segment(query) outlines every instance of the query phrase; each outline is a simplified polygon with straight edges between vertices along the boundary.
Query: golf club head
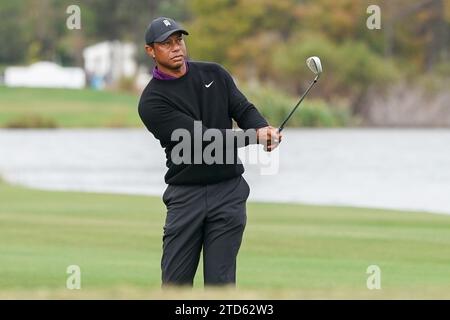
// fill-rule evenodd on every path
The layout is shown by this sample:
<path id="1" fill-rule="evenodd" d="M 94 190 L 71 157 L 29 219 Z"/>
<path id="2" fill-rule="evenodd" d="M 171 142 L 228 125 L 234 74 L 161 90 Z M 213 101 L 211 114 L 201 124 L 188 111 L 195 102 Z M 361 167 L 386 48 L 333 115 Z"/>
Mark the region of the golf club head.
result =
<path id="1" fill-rule="evenodd" d="M 316 56 L 311 56 L 313 57 L 309 57 L 306 61 L 306 63 L 310 70 L 316 74 L 316 75 L 320 75 L 322 72 L 322 67 L 320 58 Z"/>

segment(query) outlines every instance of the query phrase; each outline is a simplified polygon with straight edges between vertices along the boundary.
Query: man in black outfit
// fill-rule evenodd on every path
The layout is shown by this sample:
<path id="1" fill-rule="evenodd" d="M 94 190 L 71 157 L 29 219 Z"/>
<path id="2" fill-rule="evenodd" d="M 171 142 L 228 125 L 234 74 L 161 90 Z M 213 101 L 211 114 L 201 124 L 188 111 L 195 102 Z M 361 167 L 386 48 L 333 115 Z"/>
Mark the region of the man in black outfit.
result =
<path id="1" fill-rule="evenodd" d="M 192 285 L 203 248 L 204 278 L 205 285 L 234 285 L 236 281 L 236 260 L 246 222 L 246 201 L 250 192 L 249 186 L 242 176 L 244 169 L 237 156 L 237 148 L 253 143 L 263 144 L 265 150 L 270 152 L 277 147 L 282 137 L 275 128 L 270 126 L 257 110 L 238 89 L 229 73 L 220 65 L 215 63 L 187 61 L 187 54 L 183 36 L 189 34 L 172 19 L 161 17 L 152 21 L 145 33 L 145 51 L 155 62 L 152 79 L 142 93 L 138 109 L 141 119 L 149 131 L 158 139 L 166 154 L 168 170 L 164 178 L 168 185 L 162 197 L 167 209 L 163 238 L 163 253 L 161 263 L 163 285 Z M 224 147 L 219 150 L 225 153 L 219 162 L 208 163 L 203 159 L 199 162 L 196 156 L 204 152 L 211 140 L 201 142 L 200 147 L 195 147 L 194 136 L 198 128 L 202 135 L 211 130 L 222 134 Z M 174 136 L 175 130 L 183 130 L 190 135 L 194 155 L 182 159 L 197 160 L 180 162 L 173 150 L 180 141 Z M 224 161 L 226 154 L 234 151 L 233 162 Z M 233 146 L 225 145 L 227 135 L 232 137 Z M 242 130 L 232 130 L 232 118 Z"/>

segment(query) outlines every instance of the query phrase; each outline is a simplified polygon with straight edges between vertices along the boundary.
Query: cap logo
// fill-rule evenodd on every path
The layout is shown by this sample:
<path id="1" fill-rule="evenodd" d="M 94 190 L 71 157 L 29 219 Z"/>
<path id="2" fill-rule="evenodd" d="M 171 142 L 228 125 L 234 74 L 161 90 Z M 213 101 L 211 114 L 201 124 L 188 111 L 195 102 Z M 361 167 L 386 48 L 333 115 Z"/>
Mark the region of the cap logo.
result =
<path id="1" fill-rule="evenodd" d="M 171 25 L 170 21 L 169 21 L 166 19 L 164 19 L 163 22 L 165 25 L 166 26 L 170 26 Z"/>

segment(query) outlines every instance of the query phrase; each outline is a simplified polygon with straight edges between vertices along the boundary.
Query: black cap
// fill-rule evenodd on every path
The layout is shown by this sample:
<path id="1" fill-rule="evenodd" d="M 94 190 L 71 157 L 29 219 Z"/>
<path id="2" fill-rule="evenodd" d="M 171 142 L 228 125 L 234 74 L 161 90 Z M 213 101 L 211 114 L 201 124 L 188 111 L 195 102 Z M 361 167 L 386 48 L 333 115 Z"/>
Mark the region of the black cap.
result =
<path id="1" fill-rule="evenodd" d="M 145 38 L 146 44 L 150 44 L 156 42 L 161 42 L 168 38 L 172 34 L 176 32 L 181 32 L 186 35 L 190 34 L 185 30 L 176 22 L 172 18 L 160 17 L 153 20 L 147 28 L 145 34 Z"/>

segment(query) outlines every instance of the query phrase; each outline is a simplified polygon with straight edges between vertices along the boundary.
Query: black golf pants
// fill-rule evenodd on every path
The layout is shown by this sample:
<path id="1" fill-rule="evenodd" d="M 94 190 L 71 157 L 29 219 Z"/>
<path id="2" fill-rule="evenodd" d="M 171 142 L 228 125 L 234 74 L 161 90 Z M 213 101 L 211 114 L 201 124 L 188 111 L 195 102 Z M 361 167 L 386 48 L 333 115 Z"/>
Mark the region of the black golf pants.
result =
<path id="1" fill-rule="evenodd" d="M 203 248 L 203 259 L 204 285 L 234 285 L 236 281 L 236 260 L 246 223 L 246 201 L 250 192 L 250 187 L 241 175 L 234 178 L 217 183 L 204 185 L 168 185 L 163 195 L 163 201 L 167 208 L 167 213 L 163 236 L 163 253 L 161 262 L 163 286 L 168 285 L 185 285 L 192 286 L 194 277 L 199 263 L 200 255 Z"/>

